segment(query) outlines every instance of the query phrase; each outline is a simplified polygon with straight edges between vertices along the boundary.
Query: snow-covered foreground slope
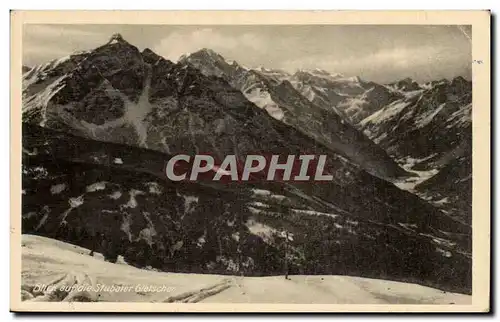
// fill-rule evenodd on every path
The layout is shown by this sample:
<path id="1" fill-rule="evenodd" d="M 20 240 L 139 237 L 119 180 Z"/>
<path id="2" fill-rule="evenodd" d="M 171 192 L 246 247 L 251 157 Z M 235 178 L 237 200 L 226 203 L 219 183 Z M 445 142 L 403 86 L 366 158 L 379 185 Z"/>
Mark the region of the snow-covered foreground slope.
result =
<path id="1" fill-rule="evenodd" d="M 191 274 L 169 273 L 135 268 L 124 263 L 116 264 L 104 261 L 101 255 L 96 253 L 91 257 L 88 249 L 48 238 L 31 235 L 22 235 L 22 299 L 30 301 L 99 301 L 122 302 L 184 302 L 237 303 L 278 303 L 385 304 L 471 304 L 471 296 L 443 291 L 414 284 L 345 276 L 307 276 L 293 275 L 288 281 L 282 276 L 260 277 L 246 277 L 200 274 Z M 77 286 L 85 287 L 90 291 L 79 291 Z M 45 289 L 39 290 L 45 284 Z M 71 291 L 71 286 L 77 290 Z"/>

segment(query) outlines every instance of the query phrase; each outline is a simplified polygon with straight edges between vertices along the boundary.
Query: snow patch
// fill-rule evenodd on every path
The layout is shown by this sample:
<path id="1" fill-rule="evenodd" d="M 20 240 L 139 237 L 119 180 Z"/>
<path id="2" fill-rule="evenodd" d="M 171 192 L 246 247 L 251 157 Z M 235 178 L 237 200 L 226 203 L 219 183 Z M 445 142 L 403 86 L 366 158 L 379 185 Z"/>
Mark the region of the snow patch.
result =
<path id="1" fill-rule="evenodd" d="M 68 201 L 71 208 L 76 208 L 82 205 L 84 201 L 84 199 L 83 195 L 82 195 L 75 198 L 70 198 Z"/>
<path id="2" fill-rule="evenodd" d="M 414 166 L 431 159 L 437 155 L 437 153 L 432 153 L 434 154 L 428 155 L 429 156 L 423 158 L 419 158 L 407 157 L 396 160 L 405 170 L 410 171 Z"/>
<path id="3" fill-rule="evenodd" d="M 65 224 L 66 223 L 66 219 L 69 214 L 73 209 L 78 207 L 82 205 L 84 201 L 84 199 L 83 195 L 81 195 L 78 197 L 69 199 L 68 202 L 70 206 L 71 207 L 66 210 L 65 210 L 61 216 L 61 224 Z"/>
<path id="4" fill-rule="evenodd" d="M 30 156 L 37 155 L 38 153 L 38 151 L 36 147 L 32 150 L 34 151 L 29 151 L 23 147 L 22 150 L 22 152 Z"/>
<path id="5" fill-rule="evenodd" d="M 379 144 L 381 143 L 381 141 L 387 138 L 387 133 L 383 132 L 385 133 L 383 133 L 379 136 L 373 139 L 374 143 Z M 368 135 L 369 137 L 371 136 L 369 135 Z"/>
<path id="6" fill-rule="evenodd" d="M 120 198 L 122 195 L 123 194 L 119 191 L 117 191 L 113 192 L 110 196 L 109 194 L 109 198 L 116 200 Z"/>
<path id="7" fill-rule="evenodd" d="M 270 196 L 271 199 L 275 199 L 279 201 L 288 200 L 288 198 L 286 196 L 282 195 L 276 195 L 274 194 Z"/>
<path id="8" fill-rule="evenodd" d="M 447 122 L 448 123 L 446 127 L 448 129 L 456 127 L 466 127 L 470 125 L 472 121 L 471 117 L 472 111 L 472 104 L 468 104 L 452 114 L 451 115 Z"/>
<path id="9" fill-rule="evenodd" d="M 196 208 L 196 206 L 198 202 L 198 197 L 194 196 L 185 195 L 177 194 L 179 196 L 183 198 L 184 200 L 184 214 L 188 214 L 193 212 Z"/>
<path id="10" fill-rule="evenodd" d="M 147 182 L 145 185 L 148 187 L 149 191 L 149 193 L 157 195 L 160 195 L 162 192 L 161 186 L 158 183 L 154 182 Z"/>
<path id="11" fill-rule="evenodd" d="M 207 234 L 206 230 L 205 230 L 203 235 L 197 239 L 197 245 L 198 247 L 202 247 L 206 242 L 206 234 Z"/>
<path id="12" fill-rule="evenodd" d="M 407 178 L 397 182 L 394 182 L 394 184 L 401 189 L 411 192 L 413 192 L 415 187 L 419 184 L 429 179 L 439 173 L 439 169 L 433 169 L 425 171 L 421 171 L 410 169 L 416 164 L 422 162 L 433 157 L 435 155 L 431 155 L 426 158 L 420 159 L 407 158 L 406 161 L 408 163 L 401 165 L 406 171 L 411 172 L 417 174 L 417 177 Z"/>
<path id="13" fill-rule="evenodd" d="M 256 88 L 249 92 L 244 92 L 245 97 L 250 101 L 259 107 L 267 111 L 269 115 L 278 120 L 282 120 L 284 117 L 284 111 L 272 100 L 271 96 L 267 91 L 263 91 L 259 88 Z"/>
<path id="14" fill-rule="evenodd" d="M 107 88 L 108 96 L 113 97 L 119 97 L 124 103 L 125 114 L 121 117 L 99 125 L 76 119 L 70 115 L 65 115 L 69 122 L 71 122 L 73 126 L 85 132 L 92 138 L 100 138 L 101 132 L 105 132 L 110 128 L 114 128 L 122 126 L 126 124 L 133 127 L 138 137 L 138 145 L 147 148 L 147 125 L 145 121 L 146 117 L 152 110 L 152 106 L 149 100 L 149 96 L 152 70 L 150 66 L 146 65 L 148 68 L 148 72 L 144 83 L 144 87 L 136 104 L 132 101 L 124 94 L 115 88 L 108 82 L 104 83 Z M 123 162 L 121 158 L 114 158 L 114 164 L 122 164 Z"/>
<path id="15" fill-rule="evenodd" d="M 140 195 L 144 195 L 144 192 L 139 190 L 133 189 L 132 188 L 129 192 L 130 199 L 129 200 L 126 205 L 122 205 L 123 208 L 136 208 L 138 204 L 135 198 L 136 196 Z"/>
<path id="16" fill-rule="evenodd" d="M 146 242 L 150 247 L 153 243 L 153 238 L 156 234 L 155 230 L 152 228 L 148 227 L 141 230 L 139 233 L 138 239 L 146 241 Z"/>
<path id="17" fill-rule="evenodd" d="M 252 193 L 253 191 L 254 195 L 263 196 L 270 196 L 271 194 L 272 193 L 268 190 L 258 189 L 252 189 Z"/>
<path id="18" fill-rule="evenodd" d="M 58 184 L 51 186 L 50 191 L 52 195 L 58 194 L 65 190 L 66 188 L 66 184 L 62 183 L 63 184 Z"/>
<path id="19" fill-rule="evenodd" d="M 123 216 L 123 220 L 121 225 L 120 228 L 128 237 L 128 241 L 132 241 L 132 236 L 130 228 L 130 214 L 126 214 Z"/>
<path id="20" fill-rule="evenodd" d="M 55 68 L 61 64 L 69 60 L 71 56 L 69 55 L 67 56 L 65 56 L 55 60 L 51 65 L 51 69 Z"/>
<path id="21" fill-rule="evenodd" d="M 442 199 L 434 202 L 434 204 L 440 206 L 446 204 L 450 202 L 448 197 L 446 197 Z"/>
<path id="22" fill-rule="evenodd" d="M 262 203 L 262 202 L 255 201 L 253 202 L 248 203 L 253 206 L 265 208 L 268 208 L 271 207 L 267 204 Z"/>
<path id="23" fill-rule="evenodd" d="M 93 192 L 103 190 L 106 188 L 106 182 L 102 181 L 104 182 L 97 182 L 90 185 L 86 187 L 86 191 L 89 192 Z"/>
<path id="24" fill-rule="evenodd" d="M 251 233 L 260 237 L 267 243 L 271 242 L 273 238 L 273 235 L 277 233 L 277 232 L 278 231 L 270 226 L 254 221 L 256 220 L 250 219 L 252 220 L 248 220 L 245 224 Z"/>
<path id="25" fill-rule="evenodd" d="M 125 113 L 124 118 L 128 123 L 133 125 L 139 138 L 139 145 L 147 148 L 147 128 L 143 121 L 146 117 L 152 110 L 152 106 L 149 101 L 149 95 L 151 80 L 152 72 L 150 67 L 147 65 L 145 65 L 149 67 L 144 86 L 144 88 L 138 100 L 137 104 L 127 99 L 125 101 Z"/>
<path id="26" fill-rule="evenodd" d="M 258 214 L 262 213 L 262 210 L 254 208 L 255 207 L 248 206 L 247 209 L 253 214 Z"/>
<path id="27" fill-rule="evenodd" d="M 369 116 L 364 119 L 359 123 L 361 126 L 365 126 L 369 124 L 381 124 L 387 120 L 392 118 L 399 114 L 402 110 L 411 104 L 411 102 L 399 100 L 394 102 Z"/>
<path id="28" fill-rule="evenodd" d="M 419 115 L 418 116 L 415 121 L 417 128 L 422 128 L 429 124 L 438 113 L 445 107 L 446 103 L 442 103 L 444 104 L 441 104 L 436 108 L 434 110 L 428 111 Z"/>
<path id="29" fill-rule="evenodd" d="M 34 179 L 39 179 L 46 178 L 48 175 L 48 171 L 44 167 L 38 166 L 34 168 L 33 170 L 34 174 L 35 172 Z"/>
<path id="30" fill-rule="evenodd" d="M 448 240 L 430 235 L 431 234 L 420 233 L 421 236 L 424 236 L 432 239 L 433 242 L 439 245 L 446 247 L 452 247 L 456 246 L 456 243 Z"/>
<path id="31" fill-rule="evenodd" d="M 50 212 L 50 210 L 48 206 L 44 206 L 42 209 L 43 216 L 35 229 L 36 230 L 40 229 L 45 223 L 47 220 L 49 216 Z"/>
<path id="32" fill-rule="evenodd" d="M 312 210 L 294 209 L 291 211 L 297 214 L 305 215 L 322 216 L 327 216 L 333 218 L 335 218 L 339 216 L 337 215 L 328 213 L 320 212 Z"/>
<path id="33" fill-rule="evenodd" d="M 410 171 L 418 175 L 418 177 L 416 178 L 410 178 L 402 182 L 395 183 L 395 185 L 401 188 L 402 189 L 408 190 L 408 189 L 412 190 L 417 185 L 427 180 L 436 175 L 439 171 L 438 169 L 433 169 L 426 171 L 422 171 L 412 170 Z"/>
<path id="34" fill-rule="evenodd" d="M 449 258 L 451 258 L 452 257 L 452 253 L 449 251 L 444 250 L 438 247 L 437 246 L 436 251 L 442 254 L 442 256 Z"/>
<path id="35" fill-rule="evenodd" d="M 288 233 L 285 231 L 280 231 L 278 235 L 279 237 L 287 239 L 291 241 L 295 240 L 294 239 L 294 234 L 289 232 Z"/>
<path id="36" fill-rule="evenodd" d="M 419 227 L 415 224 L 405 223 L 399 223 L 397 224 L 404 228 L 410 230 L 412 230 L 417 228 Z"/>

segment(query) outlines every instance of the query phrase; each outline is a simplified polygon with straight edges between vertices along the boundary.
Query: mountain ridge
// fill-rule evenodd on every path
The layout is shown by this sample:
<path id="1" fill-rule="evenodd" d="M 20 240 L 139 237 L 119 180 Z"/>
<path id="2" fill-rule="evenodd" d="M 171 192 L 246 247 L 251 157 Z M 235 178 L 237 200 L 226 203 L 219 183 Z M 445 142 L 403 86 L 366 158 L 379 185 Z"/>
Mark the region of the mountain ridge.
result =
<path id="1" fill-rule="evenodd" d="M 271 116 L 288 124 L 319 142 L 351 159 L 372 174 L 388 180 L 401 176 L 412 176 L 397 165 L 380 149 L 362 134 L 348 124 L 331 109 L 325 109 L 313 104 L 297 91 L 290 81 L 274 77 L 265 77 L 270 73 L 261 71 L 243 68 L 235 62 L 228 64 L 221 55 L 209 54 L 202 50 L 183 57 L 181 61 L 192 65 L 206 75 L 221 77 L 228 81 L 231 85 L 241 91 L 247 99 L 268 112 Z"/>

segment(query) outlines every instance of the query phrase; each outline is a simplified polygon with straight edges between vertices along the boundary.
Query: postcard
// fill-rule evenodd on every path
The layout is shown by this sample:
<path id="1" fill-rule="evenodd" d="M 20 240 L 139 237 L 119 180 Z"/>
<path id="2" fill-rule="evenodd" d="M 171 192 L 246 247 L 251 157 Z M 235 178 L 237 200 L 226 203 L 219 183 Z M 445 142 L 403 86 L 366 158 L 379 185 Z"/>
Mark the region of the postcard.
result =
<path id="1" fill-rule="evenodd" d="M 11 311 L 22 312 L 488 312 L 490 304 L 490 11 L 11 11 Z"/>

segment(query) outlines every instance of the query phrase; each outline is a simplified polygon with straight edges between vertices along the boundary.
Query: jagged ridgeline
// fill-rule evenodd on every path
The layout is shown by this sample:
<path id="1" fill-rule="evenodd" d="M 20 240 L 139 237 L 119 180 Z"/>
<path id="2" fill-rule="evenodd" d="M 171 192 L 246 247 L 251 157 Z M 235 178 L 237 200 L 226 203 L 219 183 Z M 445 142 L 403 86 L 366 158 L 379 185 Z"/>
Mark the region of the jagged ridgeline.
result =
<path id="1" fill-rule="evenodd" d="M 117 34 L 107 43 L 91 51 L 78 53 L 35 67 L 23 75 L 23 233 L 39 234 L 94 249 L 113 262 L 121 254 L 129 264 L 169 271 L 258 275 L 283 274 L 285 241 L 282 232 L 287 231 L 292 238 L 287 242 L 289 270 L 293 274 L 341 274 L 410 281 L 454 291 L 471 292 L 471 259 L 470 228 L 414 194 L 399 188 L 392 183 L 415 176 L 391 159 L 390 154 L 369 139 L 338 111 L 319 106 L 294 87 L 292 81 L 275 79 L 263 72 L 248 70 L 241 75 L 259 78 L 260 93 L 270 96 L 276 104 L 269 108 L 233 80 L 229 69 L 212 76 L 182 58 L 175 64 L 147 49 L 141 51 Z M 334 181 L 323 184 L 262 182 L 225 184 L 209 182 L 169 182 L 163 172 L 166 161 L 175 154 L 208 153 L 223 159 L 229 153 L 241 158 L 248 154 L 327 154 L 327 169 L 334 174 Z M 353 95 L 346 84 L 360 79 L 343 80 L 345 91 L 337 95 Z"/>

